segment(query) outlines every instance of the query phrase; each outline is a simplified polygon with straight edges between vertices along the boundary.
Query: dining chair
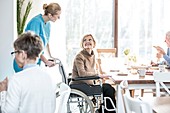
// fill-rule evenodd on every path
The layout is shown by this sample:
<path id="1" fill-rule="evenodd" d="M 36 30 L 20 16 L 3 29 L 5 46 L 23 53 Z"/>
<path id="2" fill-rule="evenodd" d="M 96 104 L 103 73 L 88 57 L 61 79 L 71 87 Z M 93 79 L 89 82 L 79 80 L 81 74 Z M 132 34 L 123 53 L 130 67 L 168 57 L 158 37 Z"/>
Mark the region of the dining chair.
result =
<path id="1" fill-rule="evenodd" d="M 56 109 L 57 112 L 54 113 L 67 113 L 67 108 L 66 110 L 67 106 L 68 98 L 69 98 L 71 90 L 70 87 L 63 82 L 57 84 L 57 89 L 58 89 L 56 94 L 58 107 L 58 110 Z"/>
<path id="2" fill-rule="evenodd" d="M 106 49 L 97 48 L 96 50 L 98 55 L 98 58 L 97 58 L 99 73 L 102 74 L 107 74 L 105 70 L 104 69 L 104 68 L 108 68 L 109 67 L 109 64 L 107 64 L 108 67 L 105 67 L 107 66 L 103 64 L 106 64 L 106 61 L 109 62 L 108 60 L 110 60 L 116 56 L 116 50 L 117 52 L 116 48 L 106 48 L 108 49 L 104 48 Z M 113 84 L 115 83 L 111 82 L 113 80 L 108 78 L 106 79 L 106 77 L 104 81 L 108 80 L 106 81 L 108 81 L 112 84 Z"/>
<path id="3" fill-rule="evenodd" d="M 121 100 L 120 100 L 122 104 L 123 105 L 122 108 L 124 113 L 126 113 L 126 110 L 124 98 L 123 96 L 125 93 L 126 91 L 126 94 L 130 96 L 130 91 L 128 89 L 128 84 L 127 80 L 123 80 L 120 84 L 120 93 L 118 94 L 121 94 L 117 96 L 120 96 L 119 99 L 120 99 L 121 96 L 121 98 Z"/>
<path id="4" fill-rule="evenodd" d="M 143 101 L 137 98 L 132 98 L 130 95 L 129 97 L 126 93 L 123 95 L 125 103 L 126 113 L 153 113 L 151 106 L 146 102 Z"/>
<path id="5" fill-rule="evenodd" d="M 101 57 L 103 53 L 104 54 L 110 54 L 111 52 L 112 57 L 115 57 L 117 50 L 116 48 L 109 48 L 105 49 L 97 48 L 96 51 L 97 49 L 98 57 Z"/>
<path id="6" fill-rule="evenodd" d="M 170 84 L 170 72 L 154 72 L 153 74 L 155 83 L 156 85 L 156 96 L 159 97 L 161 96 L 161 92 L 160 91 L 162 87 L 170 96 L 170 91 L 165 83 L 169 82 Z"/>
<path id="7" fill-rule="evenodd" d="M 121 88 L 123 92 L 122 91 L 124 105 L 125 109 L 125 113 L 153 113 L 151 106 L 146 102 L 145 102 L 141 100 L 139 99 L 141 98 L 132 98 L 130 95 L 130 93 L 128 87 L 128 83 L 125 79 L 125 81 L 122 81 L 120 84 Z"/>
<path id="8" fill-rule="evenodd" d="M 114 58 L 116 54 L 116 48 L 100 49 L 98 48 L 96 49 L 98 56 L 98 62 L 99 66 L 100 74 L 105 74 L 105 73 L 102 68 L 102 61 L 103 59 Z"/>

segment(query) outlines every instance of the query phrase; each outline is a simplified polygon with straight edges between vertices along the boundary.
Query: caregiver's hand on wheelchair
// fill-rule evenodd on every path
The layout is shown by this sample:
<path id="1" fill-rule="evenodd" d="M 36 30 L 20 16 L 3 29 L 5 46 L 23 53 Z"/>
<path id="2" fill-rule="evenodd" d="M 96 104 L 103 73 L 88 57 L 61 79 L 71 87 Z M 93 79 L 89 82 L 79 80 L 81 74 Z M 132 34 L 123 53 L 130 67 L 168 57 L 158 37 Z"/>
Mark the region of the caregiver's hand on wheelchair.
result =
<path id="1" fill-rule="evenodd" d="M 55 66 L 55 65 L 60 63 L 61 61 L 57 58 L 50 58 L 50 60 L 49 58 L 47 62 L 45 62 L 45 66 L 48 67 L 46 66 L 51 67 Z"/>
<path id="2" fill-rule="evenodd" d="M 51 59 L 47 59 L 49 60 L 45 62 L 45 66 L 48 67 L 46 66 L 51 67 L 52 67 L 56 65 L 57 64 L 59 63 L 57 61 L 60 59 L 56 58 L 49 58 Z"/>

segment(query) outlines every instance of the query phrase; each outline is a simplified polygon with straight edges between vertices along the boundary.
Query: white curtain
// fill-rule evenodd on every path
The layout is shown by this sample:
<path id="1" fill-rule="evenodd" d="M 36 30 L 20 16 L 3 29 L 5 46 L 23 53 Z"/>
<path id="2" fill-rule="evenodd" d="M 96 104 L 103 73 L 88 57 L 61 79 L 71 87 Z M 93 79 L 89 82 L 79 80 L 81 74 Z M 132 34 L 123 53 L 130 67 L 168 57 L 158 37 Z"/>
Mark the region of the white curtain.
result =
<path id="1" fill-rule="evenodd" d="M 143 57 L 145 57 L 151 59 L 155 57 L 156 51 L 153 47 L 154 45 L 158 45 L 163 47 L 166 48 L 166 44 L 164 42 L 166 32 L 170 30 L 170 17 L 169 13 L 170 7 L 169 8 L 170 1 L 168 0 L 119 0 L 119 25 L 118 23 L 119 29 L 119 51 L 119 56 L 123 56 L 122 52 L 124 48 L 130 48 L 132 52 L 138 56 Z"/>
<path id="2" fill-rule="evenodd" d="M 97 40 L 97 47 L 101 48 L 105 48 L 114 47 L 113 43 L 114 39 L 113 34 L 113 30 L 114 26 L 113 21 L 114 17 L 113 14 L 114 0 L 92 0 L 94 1 L 88 0 L 84 1 L 76 0 L 37 0 L 33 2 L 33 8 L 29 17 L 36 16 L 34 14 L 43 13 L 42 6 L 44 3 L 57 2 L 61 5 L 62 11 L 61 15 L 61 19 L 52 25 L 52 32 L 50 42 L 52 53 L 53 56 L 61 59 L 68 70 L 67 72 L 71 72 L 72 64 L 75 54 L 79 51 L 80 47 L 80 40 L 84 34 L 88 33 L 92 33 Z M 166 44 L 164 42 L 165 33 L 170 29 L 170 17 L 169 13 L 170 7 L 169 9 L 170 0 L 118 0 L 118 8 L 119 6 L 118 13 L 118 41 L 119 39 L 118 45 L 119 49 L 118 56 L 121 57 L 123 56 L 123 51 L 126 47 L 131 49 L 131 53 L 141 57 L 145 57 L 150 60 L 155 57 L 156 51 L 153 47 L 155 45 L 160 45 L 164 48 L 166 48 Z"/>

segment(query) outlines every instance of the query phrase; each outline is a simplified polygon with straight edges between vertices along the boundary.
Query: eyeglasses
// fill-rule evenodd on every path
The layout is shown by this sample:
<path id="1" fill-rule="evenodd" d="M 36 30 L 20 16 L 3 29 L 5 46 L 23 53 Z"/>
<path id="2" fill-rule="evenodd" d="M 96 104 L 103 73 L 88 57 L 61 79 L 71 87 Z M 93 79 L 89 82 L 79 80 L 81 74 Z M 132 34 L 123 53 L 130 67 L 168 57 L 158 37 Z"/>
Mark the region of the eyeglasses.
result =
<path id="1" fill-rule="evenodd" d="M 11 52 L 11 55 L 18 53 L 21 53 L 21 50 L 18 50 Z"/>

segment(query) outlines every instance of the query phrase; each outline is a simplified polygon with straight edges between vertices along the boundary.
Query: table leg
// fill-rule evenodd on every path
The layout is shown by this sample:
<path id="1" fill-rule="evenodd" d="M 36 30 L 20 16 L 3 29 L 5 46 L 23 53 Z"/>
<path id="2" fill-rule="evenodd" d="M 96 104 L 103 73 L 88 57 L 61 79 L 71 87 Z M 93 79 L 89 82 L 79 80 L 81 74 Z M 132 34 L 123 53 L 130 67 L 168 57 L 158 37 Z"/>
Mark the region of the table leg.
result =
<path id="1" fill-rule="evenodd" d="M 141 89 L 141 97 L 143 97 L 144 93 L 144 89 Z"/>
<path id="2" fill-rule="evenodd" d="M 134 97 L 135 93 L 135 90 L 133 88 L 131 91 L 130 89 L 130 93 L 131 97 Z M 144 89 L 141 89 L 141 97 L 143 97 L 144 91 Z"/>
<path id="3" fill-rule="evenodd" d="M 135 91 L 134 89 L 131 89 L 130 92 L 131 97 L 134 97 Z"/>

